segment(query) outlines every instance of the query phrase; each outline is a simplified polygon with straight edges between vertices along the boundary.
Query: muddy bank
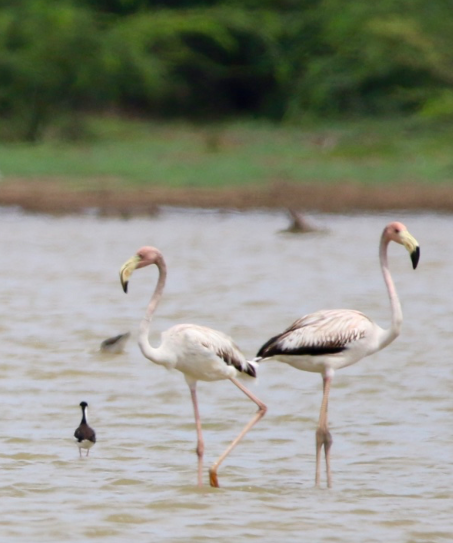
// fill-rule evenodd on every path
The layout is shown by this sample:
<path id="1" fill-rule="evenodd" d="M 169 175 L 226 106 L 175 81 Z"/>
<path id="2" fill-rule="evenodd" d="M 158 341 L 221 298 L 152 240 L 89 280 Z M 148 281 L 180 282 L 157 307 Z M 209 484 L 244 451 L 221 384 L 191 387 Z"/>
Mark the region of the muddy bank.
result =
<path id="1" fill-rule="evenodd" d="M 130 216 L 153 214 L 162 206 L 214 208 L 228 208 L 242 210 L 252 209 L 295 208 L 309 211 L 334 212 L 380 211 L 396 209 L 453 212 L 453 185 L 443 185 L 429 186 L 416 183 L 398 184 L 391 186 L 369 186 L 347 183 L 333 185 L 315 184 L 292 184 L 276 182 L 268 186 L 223 188 L 219 189 L 197 188 L 175 188 L 155 187 L 135 190 L 105 188 L 93 190 L 80 190 L 68 187 L 65 181 L 55 181 L 37 180 L 32 182 L 19 179 L 3 180 L 0 186 L 0 206 L 18 206 L 27 211 L 56 214 L 81 213 L 94 208 L 100 214 Z"/>

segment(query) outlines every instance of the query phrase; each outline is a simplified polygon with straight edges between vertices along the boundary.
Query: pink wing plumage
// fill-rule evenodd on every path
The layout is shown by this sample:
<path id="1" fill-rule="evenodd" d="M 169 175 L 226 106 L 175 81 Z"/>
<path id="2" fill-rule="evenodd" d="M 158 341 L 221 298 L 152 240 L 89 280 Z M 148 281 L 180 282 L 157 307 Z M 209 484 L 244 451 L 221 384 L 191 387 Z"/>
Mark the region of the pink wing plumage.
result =
<path id="1" fill-rule="evenodd" d="M 256 358 L 267 358 L 279 355 L 309 355 L 313 356 L 339 353 L 347 349 L 350 344 L 365 337 L 367 333 L 373 325 L 372 321 L 361 312 L 353 310 L 321 310 L 305 316 L 297 320 L 282 333 L 272 338 L 262 346 L 258 353 Z"/>

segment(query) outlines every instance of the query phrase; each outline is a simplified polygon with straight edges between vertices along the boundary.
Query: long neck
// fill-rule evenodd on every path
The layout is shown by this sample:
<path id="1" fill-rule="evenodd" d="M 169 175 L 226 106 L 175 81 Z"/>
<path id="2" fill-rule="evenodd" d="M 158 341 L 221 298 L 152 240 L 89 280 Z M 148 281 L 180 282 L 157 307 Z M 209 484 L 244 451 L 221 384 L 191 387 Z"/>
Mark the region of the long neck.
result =
<path id="1" fill-rule="evenodd" d="M 403 318 L 401 305 L 397 294 L 395 286 L 388 267 L 388 261 L 387 252 L 389 241 L 384 233 L 381 238 L 379 252 L 381 268 L 383 276 L 387 289 L 390 301 L 391 309 L 391 325 L 389 329 L 385 330 L 380 342 L 380 350 L 389 344 L 400 334 Z"/>
<path id="2" fill-rule="evenodd" d="M 166 269 L 166 265 L 163 257 L 160 257 L 156 263 L 159 271 L 158 281 L 147 308 L 144 316 L 140 324 L 138 343 L 143 355 L 147 358 L 158 364 L 166 364 L 159 352 L 159 348 L 154 348 L 150 345 L 149 340 L 150 325 L 154 313 L 161 299 L 165 285 L 167 272 Z"/>
<path id="3" fill-rule="evenodd" d="M 87 407 L 85 406 L 86 407 L 82 407 L 82 417 L 81 424 L 88 424 L 87 415 Z"/>

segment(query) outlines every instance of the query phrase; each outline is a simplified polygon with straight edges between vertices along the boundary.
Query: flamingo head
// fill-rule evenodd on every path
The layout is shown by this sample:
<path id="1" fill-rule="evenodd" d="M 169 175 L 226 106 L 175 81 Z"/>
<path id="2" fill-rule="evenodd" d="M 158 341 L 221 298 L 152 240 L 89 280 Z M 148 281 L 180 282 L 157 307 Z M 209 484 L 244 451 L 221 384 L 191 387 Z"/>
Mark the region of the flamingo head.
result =
<path id="1" fill-rule="evenodd" d="M 420 248 L 417 241 L 409 232 L 404 224 L 400 222 L 392 222 L 385 227 L 384 235 L 388 241 L 393 241 L 404 246 L 409 253 L 412 261 L 413 269 L 416 269 L 420 256 Z"/>
<path id="2" fill-rule="evenodd" d="M 120 269 L 120 279 L 124 292 L 127 293 L 128 283 L 131 276 L 134 270 L 140 268 L 153 264 L 157 264 L 162 258 L 162 254 L 157 248 L 149 246 L 144 246 L 138 250 L 136 254 L 125 262 Z"/>

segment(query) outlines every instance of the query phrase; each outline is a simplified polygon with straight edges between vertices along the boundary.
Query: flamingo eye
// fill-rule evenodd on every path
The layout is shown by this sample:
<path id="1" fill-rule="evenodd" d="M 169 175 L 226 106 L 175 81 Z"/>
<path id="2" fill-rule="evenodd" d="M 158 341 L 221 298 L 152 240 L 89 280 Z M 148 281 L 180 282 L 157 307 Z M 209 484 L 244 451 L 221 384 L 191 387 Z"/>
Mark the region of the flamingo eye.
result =
<path id="1" fill-rule="evenodd" d="M 397 235 L 398 234 L 400 233 L 400 229 L 399 228 L 395 228 L 394 231 Z"/>

